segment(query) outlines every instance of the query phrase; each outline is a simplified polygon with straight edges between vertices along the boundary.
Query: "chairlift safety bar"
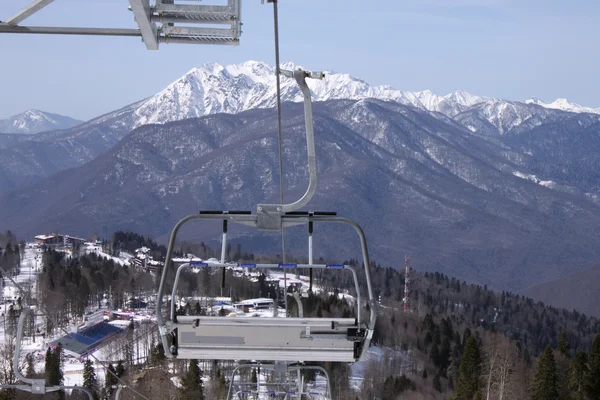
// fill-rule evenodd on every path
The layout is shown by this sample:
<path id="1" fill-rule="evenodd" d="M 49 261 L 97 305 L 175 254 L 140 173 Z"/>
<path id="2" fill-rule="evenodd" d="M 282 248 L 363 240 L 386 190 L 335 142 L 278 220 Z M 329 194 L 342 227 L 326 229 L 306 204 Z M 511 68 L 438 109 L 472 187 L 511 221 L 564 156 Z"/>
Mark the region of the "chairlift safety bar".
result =
<path id="1" fill-rule="evenodd" d="M 176 337 L 184 334 L 183 330 L 187 330 L 187 337 L 195 332 L 191 324 L 196 320 L 206 320 L 210 317 L 179 316 L 179 323 L 172 320 L 167 321 L 163 313 L 163 298 L 165 294 L 167 273 L 170 267 L 177 234 L 181 227 L 188 222 L 196 220 L 210 220 L 221 221 L 226 218 L 228 221 L 256 227 L 258 219 L 257 215 L 244 212 L 222 212 L 218 214 L 210 214 L 202 213 L 189 215 L 178 222 L 173 229 L 169 241 L 165 263 L 161 276 L 156 307 L 157 322 L 166 357 L 177 358 L 177 346 L 169 344 L 169 337 Z M 332 348 L 328 354 L 330 358 L 322 361 L 335 361 L 350 362 L 365 358 L 372 337 L 376 319 L 376 302 L 373 294 L 369 270 L 369 262 L 368 251 L 365 237 L 361 227 L 355 222 L 347 218 L 330 215 L 317 215 L 299 212 L 281 215 L 282 227 L 307 224 L 311 221 L 315 223 L 339 223 L 350 225 L 359 235 L 368 292 L 368 303 L 371 308 L 370 318 L 365 328 L 365 334 L 360 353 L 351 360 L 345 352 L 349 350 L 346 345 L 338 350 Z M 242 342 L 228 350 L 225 346 L 213 351 L 209 349 L 197 350 L 190 349 L 186 356 L 197 358 L 205 358 L 216 357 L 230 359 L 261 359 L 267 349 L 257 347 L 242 354 L 240 350 L 244 348 L 241 338 Z M 310 353 L 310 349 L 291 349 L 286 352 L 284 348 L 280 348 L 276 351 L 269 353 L 273 360 L 286 361 L 316 361 Z M 281 323 L 289 326 L 295 320 L 309 320 L 294 318 L 281 318 Z M 247 327 L 246 334 L 251 335 L 261 330 L 260 326 Z M 215 326 L 224 322 L 222 317 L 215 317 L 223 322 L 218 322 L 211 319 L 210 323 Z M 325 354 L 323 348 L 319 356 L 319 362 Z M 224 267 L 220 263 L 214 267 Z M 214 334 L 223 333 L 219 329 Z M 269 323 L 265 320 L 262 324 Z M 294 357 L 285 359 L 286 356 Z M 318 323 L 317 320 L 310 323 Z"/>
<path id="2" fill-rule="evenodd" d="M 357 319 L 361 322 L 361 301 L 360 288 L 356 271 L 352 266 L 341 264 L 267 264 L 244 263 L 219 263 L 197 262 L 188 262 L 180 265 L 177 269 L 171 296 L 171 317 L 175 322 L 177 318 L 175 311 L 175 298 L 179 283 L 181 272 L 186 269 L 199 268 L 237 268 L 260 269 L 276 269 L 287 268 L 310 269 L 344 269 L 348 270 L 352 273 L 356 294 Z"/>

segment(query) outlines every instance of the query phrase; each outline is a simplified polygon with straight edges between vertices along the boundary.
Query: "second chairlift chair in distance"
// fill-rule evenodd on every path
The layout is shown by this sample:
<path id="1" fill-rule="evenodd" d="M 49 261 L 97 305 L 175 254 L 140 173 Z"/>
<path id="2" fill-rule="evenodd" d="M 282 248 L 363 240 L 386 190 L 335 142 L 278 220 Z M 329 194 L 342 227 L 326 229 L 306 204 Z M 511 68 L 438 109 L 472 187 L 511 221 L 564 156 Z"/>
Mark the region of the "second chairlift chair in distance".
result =
<path id="1" fill-rule="evenodd" d="M 258 204 L 256 214 L 246 211 L 218 211 L 202 212 L 185 217 L 176 224 L 171 234 L 159 288 L 156 310 L 158 326 L 166 356 L 170 358 L 187 359 L 274 361 L 291 362 L 354 362 L 364 358 L 372 337 L 376 319 L 375 304 L 370 280 L 367 244 L 363 231 L 356 222 L 329 212 L 309 212 L 297 211 L 308 203 L 316 191 L 317 176 L 311 94 L 306 82 L 307 78 L 323 79 L 323 74 L 297 69 L 293 71 L 280 70 L 281 74 L 296 80 L 303 92 L 309 172 L 309 185 L 304 195 L 292 204 Z M 276 268 L 285 269 L 298 268 L 348 270 L 353 274 L 357 296 L 357 315 L 353 318 L 281 318 L 276 317 L 260 318 L 229 318 L 205 316 L 176 316 L 174 304 L 180 273 L 183 269 L 193 267 L 214 268 L 237 267 L 264 269 Z M 309 264 L 235 264 L 225 263 L 223 251 L 220 263 L 186 263 L 179 267 L 173 285 L 170 316 L 165 316 L 163 308 L 163 298 L 166 294 L 166 282 L 178 231 L 185 223 L 195 220 L 224 220 L 223 249 L 226 241 L 227 221 L 254 227 L 263 231 L 279 231 L 285 228 L 302 224 L 309 225 Z M 356 271 L 349 266 L 340 264 L 312 264 L 312 228 L 314 223 L 339 223 L 351 226 L 358 235 L 361 247 L 370 313 L 369 321 L 363 321 L 361 313 L 362 301 Z"/>

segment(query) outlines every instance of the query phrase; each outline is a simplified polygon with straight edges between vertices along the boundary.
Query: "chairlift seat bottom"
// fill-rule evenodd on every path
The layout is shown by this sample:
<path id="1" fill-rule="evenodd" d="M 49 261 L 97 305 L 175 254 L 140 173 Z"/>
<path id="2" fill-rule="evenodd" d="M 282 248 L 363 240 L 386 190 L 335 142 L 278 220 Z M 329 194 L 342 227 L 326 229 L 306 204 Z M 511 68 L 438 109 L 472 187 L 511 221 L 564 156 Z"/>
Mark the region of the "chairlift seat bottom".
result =
<path id="1" fill-rule="evenodd" d="M 176 330 L 177 358 L 189 359 L 255 360 L 317 362 L 331 361 L 338 362 L 355 362 L 360 353 L 356 350 L 362 344 L 350 333 L 356 331 L 357 326 L 355 318 L 287 318 L 265 317 L 258 318 L 183 316 L 179 316 L 173 326 Z"/>

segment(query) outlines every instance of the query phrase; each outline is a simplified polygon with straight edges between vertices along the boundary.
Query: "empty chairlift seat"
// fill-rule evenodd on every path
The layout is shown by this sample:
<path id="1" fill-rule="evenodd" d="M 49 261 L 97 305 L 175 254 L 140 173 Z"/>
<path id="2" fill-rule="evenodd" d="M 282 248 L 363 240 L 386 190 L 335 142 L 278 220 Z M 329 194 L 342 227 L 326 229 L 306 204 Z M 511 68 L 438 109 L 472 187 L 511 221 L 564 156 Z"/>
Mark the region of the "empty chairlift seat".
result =
<path id="1" fill-rule="evenodd" d="M 178 316 L 176 326 L 176 345 L 178 357 L 188 359 L 222 359 L 237 360 L 242 359 L 280 361 L 296 360 L 304 362 L 313 361 L 353 362 L 360 357 L 361 345 L 364 339 L 364 331 L 359 328 L 356 320 L 352 318 L 243 318 Z"/>
<path id="2" fill-rule="evenodd" d="M 364 343 L 369 330 L 360 323 L 360 291 L 355 270 L 347 265 L 269 264 L 230 264 L 193 262 L 178 266 L 171 298 L 175 299 L 177 288 L 182 271 L 188 268 L 207 267 L 205 268 L 246 267 L 262 269 L 283 268 L 344 269 L 352 272 L 357 293 L 357 318 L 298 318 L 264 317 L 258 318 L 198 316 L 177 316 L 172 324 L 172 333 L 173 341 L 170 349 L 174 356 L 185 359 L 225 359 L 232 360 L 249 359 L 254 360 L 316 362 L 326 361 L 343 362 L 354 362 L 361 357 Z M 254 306 L 273 305 L 272 299 L 256 299 L 251 301 Z M 176 302 L 172 302 L 171 315 L 175 315 L 173 306 Z"/>

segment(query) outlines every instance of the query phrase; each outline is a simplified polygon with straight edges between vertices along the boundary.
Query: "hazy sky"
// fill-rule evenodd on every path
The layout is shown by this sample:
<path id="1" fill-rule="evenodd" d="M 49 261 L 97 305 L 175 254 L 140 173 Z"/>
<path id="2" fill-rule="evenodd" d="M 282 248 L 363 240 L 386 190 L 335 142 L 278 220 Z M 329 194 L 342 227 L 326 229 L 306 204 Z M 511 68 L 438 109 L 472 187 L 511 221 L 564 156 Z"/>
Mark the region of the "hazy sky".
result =
<path id="1" fill-rule="evenodd" d="M 326 69 L 349 73 L 374 85 L 387 84 L 399 89 L 414 91 L 428 89 L 441 95 L 460 88 L 475 94 L 518 100 L 537 97 L 549 102 L 560 96 L 587 106 L 600 107 L 600 81 L 599 76 L 600 0 L 589 0 L 280 0 L 281 61 L 292 61 L 313 69 Z M 240 46 L 161 45 L 160 51 L 148 51 L 138 38 L 106 38 L 0 34 L 0 117 L 6 117 L 33 108 L 83 119 L 91 118 L 154 94 L 195 66 L 211 61 L 223 64 L 243 62 L 250 59 L 274 63 L 272 5 L 260 5 L 260 0 L 243 0 L 244 31 Z M 37 15 L 25 21 L 22 25 L 59 25 L 105 27 L 134 27 L 133 16 L 128 10 L 128 0 L 56 0 Z M 0 20 L 7 18 L 32 0 L 0 0 Z"/>

